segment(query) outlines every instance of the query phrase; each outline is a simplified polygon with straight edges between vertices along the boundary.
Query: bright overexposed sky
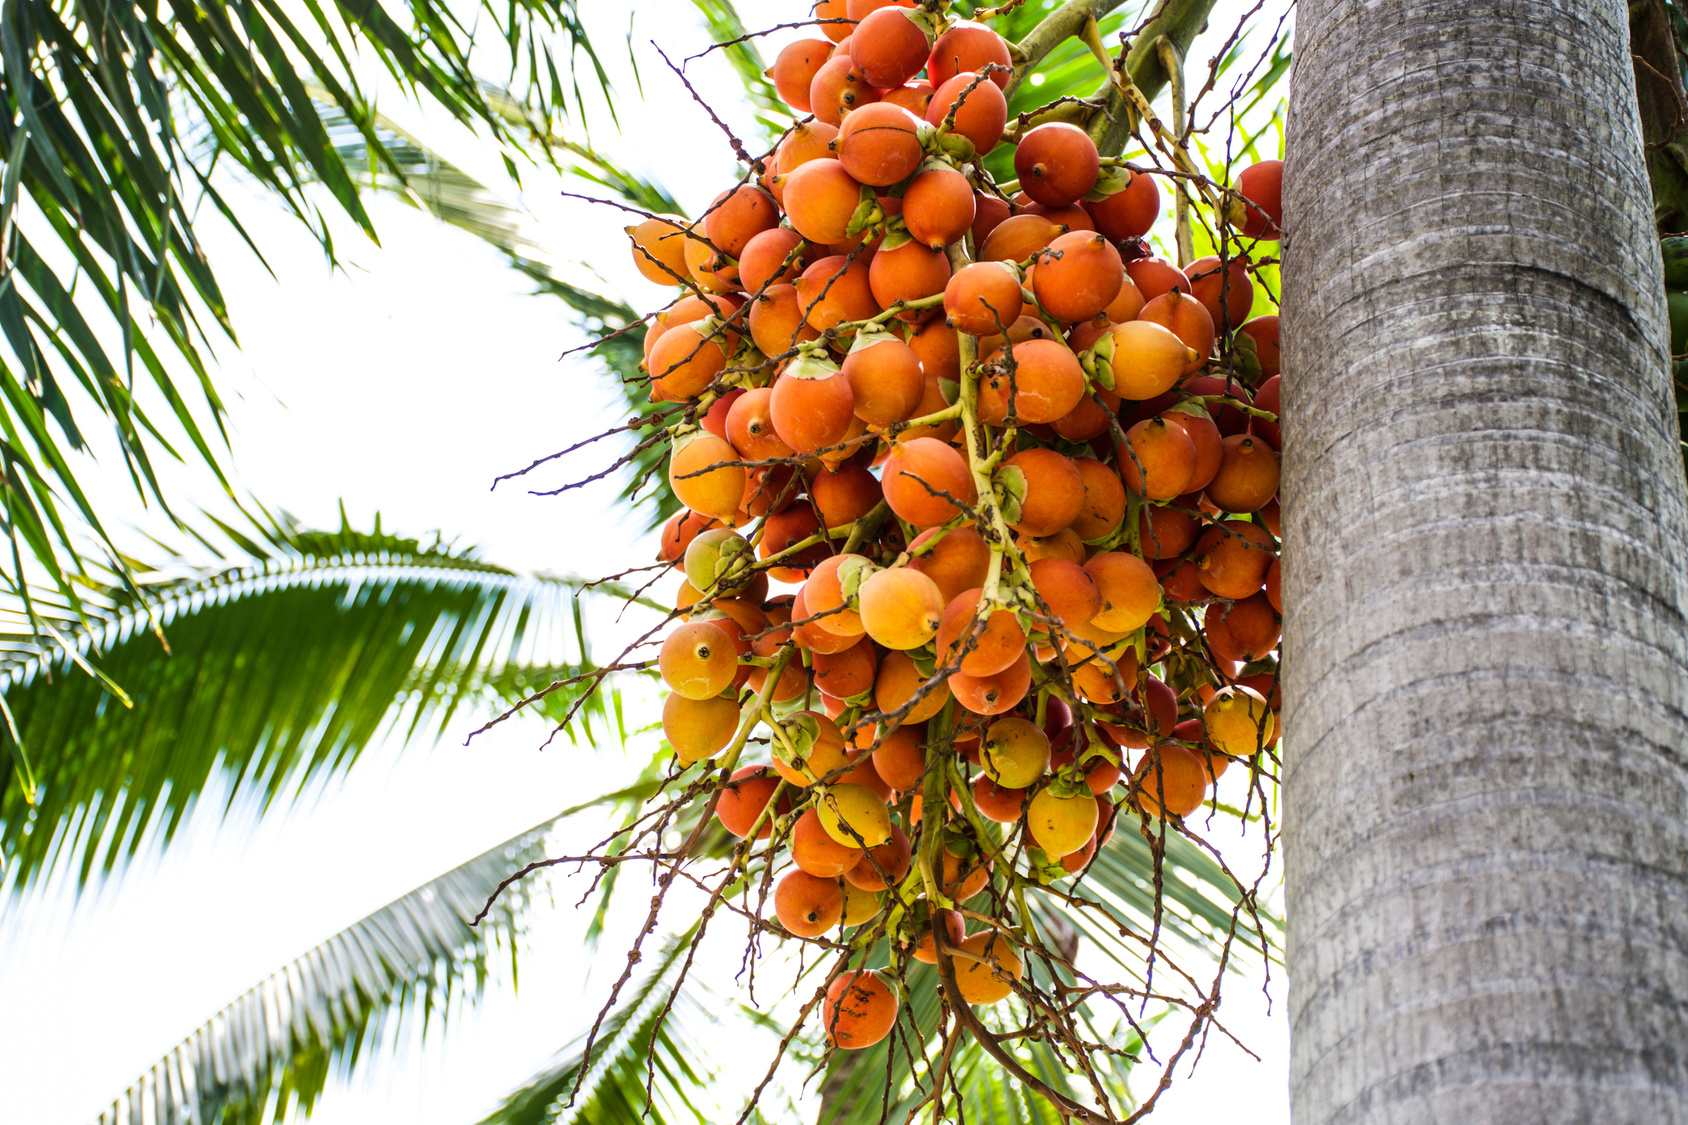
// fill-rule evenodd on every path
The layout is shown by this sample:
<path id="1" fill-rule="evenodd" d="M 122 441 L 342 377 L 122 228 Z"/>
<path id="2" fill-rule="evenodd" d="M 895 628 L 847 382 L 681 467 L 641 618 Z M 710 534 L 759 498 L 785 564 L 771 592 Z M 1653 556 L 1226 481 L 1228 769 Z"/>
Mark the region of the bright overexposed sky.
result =
<path id="1" fill-rule="evenodd" d="M 580 339 L 562 302 L 530 295 L 531 286 L 477 240 L 389 199 L 371 203 L 381 247 L 339 222 L 340 271 L 331 270 L 308 235 L 270 200 L 230 179 L 225 181 L 276 274 L 272 278 L 227 228 L 208 218 L 201 233 L 226 290 L 244 350 L 221 349 L 220 388 L 229 402 L 237 478 L 253 495 L 314 525 L 336 525 L 340 503 L 362 527 L 379 511 L 387 529 L 415 535 L 438 529 L 517 569 L 598 575 L 648 561 L 654 544 L 615 502 L 614 484 L 541 499 L 517 481 L 489 491 L 492 478 L 613 423 L 618 397 L 587 358 L 557 356 Z M 226 822 L 213 794 L 163 857 L 149 854 L 112 885 L 75 903 L 60 885 L 0 907 L 0 1077 L 5 1121 L 43 1125 L 85 1123 L 162 1054 L 242 990 L 350 922 L 476 853 L 637 772 L 654 739 L 588 749 L 559 741 L 540 753 L 545 725 L 522 719 L 462 745 L 473 719 L 434 746 L 388 741 L 371 749 L 343 782 L 263 821 L 240 805 Z M 595 962 L 581 946 L 587 912 L 574 909 L 585 882 L 559 878 L 522 951 L 520 989 L 496 973 L 480 1006 L 425 1042 L 369 1060 L 352 1079 L 334 1084 L 311 1120 L 329 1125 L 468 1125 L 587 1026 L 621 967 L 619 954 L 649 899 L 629 879 Z M 588 0 L 580 8 L 621 93 L 619 136 L 600 112 L 591 140 L 666 185 L 693 214 L 734 176 L 728 145 L 645 43 L 656 37 L 676 60 L 708 43 L 688 0 L 640 2 L 631 17 L 644 104 L 620 46 L 628 34 L 627 8 Z M 1262 1125 L 1288 1121 L 1282 975 L 1274 975 L 1271 1016 L 1258 976 L 1232 981 L 1220 1016 L 1262 1059 L 1258 1064 L 1215 1035 L 1194 1078 L 1185 1069 L 1161 1103 L 1158 1120 L 1192 1123 L 1245 1115 Z M 643 310 L 664 297 L 633 270 L 617 212 L 556 197 L 559 180 L 536 173 L 508 197 L 532 211 L 534 237 L 558 259 L 583 261 Z M 392 99 L 382 109 L 435 140 L 446 156 L 492 183 L 504 184 L 499 162 L 456 125 L 420 115 Z M 717 1042 L 723 1102 L 756 1080 L 774 1040 L 730 1022 L 741 1041 Z M 699 971 L 718 997 L 739 1002 L 733 935 L 727 927 Z M 691 67 L 698 89 L 718 107 L 736 106 L 734 75 L 718 54 Z M 604 819 L 588 813 L 557 832 L 553 852 L 579 848 L 603 836 Z M 161 529 L 111 471 L 102 495 L 138 527 Z M 738 5 L 752 29 L 795 19 L 794 4 L 755 0 Z M 203 474 L 173 472 L 172 495 L 215 506 L 219 490 Z M 602 656 L 629 627 L 594 609 L 594 639 Z M 580 457 L 537 481 L 548 488 L 597 466 Z M 653 694 L 634 698 L 635 726 L 651 721 Z M 744 137 L 755 131 L 743 110 L 724 114 Z M 784 31 L 764 42 L 766 58 L 800 32 Z M 1228 32 L 1236 15 L 1213 17 Z"/>

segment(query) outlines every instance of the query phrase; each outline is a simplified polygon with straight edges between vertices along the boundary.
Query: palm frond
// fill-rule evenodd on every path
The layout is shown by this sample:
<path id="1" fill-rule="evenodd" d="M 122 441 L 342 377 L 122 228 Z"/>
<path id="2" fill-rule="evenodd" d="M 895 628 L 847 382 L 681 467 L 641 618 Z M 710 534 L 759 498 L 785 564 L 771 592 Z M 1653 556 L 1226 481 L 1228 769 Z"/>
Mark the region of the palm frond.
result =
<path id="1" fill-rule="evenodd" d="M 66 605 L 37 598 L 36 613 L 64 638 L 61 647 L 42 649 L 17 605 L 0 603 L 0 699 L 14 722 L 11 738 L 28 751 L 38 785 L 33 807 L 20 775 L 0 772 L 0 854 L 6 860 L 5 884 L 20 890 L 63 865 L 83 884 L 133 854 L 147 840 L 166 844 L 204 786 L 220 775 L 268 805 L 346 770 L 379 733 L 442 733 L 464 707 L 502 701 L 585 670 L 592 659 L 575 619 L 579 581 L 548 576 L 525 577 L 478 559 L 472 550 L 369 530 L 305 530 L 284 519 L 246 529 L 222 524 L 228 557 L 210 567 L 158 566 L 137 597 L 121 587 L 90 585 L 83 597 L 87 628 Z M 610 729 L 606 698 L 585 701 L 575 722 L 585 738 Z M 548 695 L 543 711 L 555 719 L 579 697 L 575 688 Z M 70 665 L 98 665 L 98 677 Z"/>
<path id="2" fill-rule="evenodd" d="M 469 925 L 508 872 L 539 857 L 549 820 L 488 850 L 367 916 L 273 972 L 194 1031 L 143 1074 L 100 1115 L 97 1125 L 181 1125 L 259 1125 L 297 1110 L 307 1117 L 330 1076 L 403 1036 L 403 1029 L 420 1017 L 426 1030 L 448 1023 L 457 1009 L 479 997 L 493 952 L 504 951 L 513 960 L 527 904 L 514 889 L 503 894 L 479 927 Z"/>

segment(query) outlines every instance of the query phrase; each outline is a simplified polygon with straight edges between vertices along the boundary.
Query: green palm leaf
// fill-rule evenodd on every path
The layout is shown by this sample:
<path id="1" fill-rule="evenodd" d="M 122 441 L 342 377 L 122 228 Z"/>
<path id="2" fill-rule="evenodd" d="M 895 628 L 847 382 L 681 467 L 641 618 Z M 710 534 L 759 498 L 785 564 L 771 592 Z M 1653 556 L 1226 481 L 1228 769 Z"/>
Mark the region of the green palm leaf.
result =
<path id="1" fill-rule="evenodd" d="M 100 1125 L 146 1120 L 161 1125 L 194 1122 L 209 1125 L 255 1125 L 297 1110 L 307 1117 L 331 1074 L 405 1037 L 404 1029 L 420 1015 L 426 1029 L 446 1023 L 461 1005 L 480 996 L 491 953 L 503 949 L 514 962 L 518 934 L 527 905 L 517 892 L 505 892 L 477 928 L 469 925 L 510 870 L 540 857 L 548 821 L 499 844 L 362 919 L 273 972 L 194 1031 L 124 1091 L 98 1119 Z"/>
<path id="2" fill-rule="evenodd" d="M 521 575 L 480 560 L 470 550 L 373 531 L 309 531 L 282 520 L 244 530 L 224 525 L 223 537 L 235 544 L 222 564 L 149 580 L 138 599 L 119 586 L 91 587 L 84 600 L 91 627 L 82 630 L 68 606 L 41 601 L 37 610 L 66 638 L 62 649 L 42 651 L 20 611 L 0 615 L 0 699 L 15 722 L 15 741 L 29 751 L 38 785 L 33 809 L 20 774 L 0 774 L 0 848 L 7 884 L 18 890 L 64 866 L 83 884 L 151 841 L 166 843 L 205 786 L 222 776 L 267 806 L 347 769 L 370 742 L 387 730 L 410 736 L 444 731 L 464 706 L 509 702 L 589 666 L 575 579 Z M 595 696 L 583 703 L 576 722 L 586 738 L 608 721 L 610 700 Z M 579 698 L 573 688 L 553 692 L 538 706 L 556 720 Z M 101 679 L 69 668 L 72 656 L 99 665 Z"/>

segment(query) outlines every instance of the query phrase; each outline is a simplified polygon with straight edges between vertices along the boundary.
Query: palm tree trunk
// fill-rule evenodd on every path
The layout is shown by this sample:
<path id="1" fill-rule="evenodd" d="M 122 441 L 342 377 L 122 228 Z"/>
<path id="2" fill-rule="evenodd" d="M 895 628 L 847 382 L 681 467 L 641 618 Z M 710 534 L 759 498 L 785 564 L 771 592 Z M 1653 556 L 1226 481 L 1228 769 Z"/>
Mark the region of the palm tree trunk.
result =
<path id="1" fill-rule="evenodd" d="M 1285 265 L 1285 817 L 1293 1111 L 1296 1123 L 1688 1123 L 1688 547 L 1688 515 L 1669 380 L 1659 260 L 1639 133 L 1624 6 L 1614 0 L 1301 2 L 1288 150 Z"/>

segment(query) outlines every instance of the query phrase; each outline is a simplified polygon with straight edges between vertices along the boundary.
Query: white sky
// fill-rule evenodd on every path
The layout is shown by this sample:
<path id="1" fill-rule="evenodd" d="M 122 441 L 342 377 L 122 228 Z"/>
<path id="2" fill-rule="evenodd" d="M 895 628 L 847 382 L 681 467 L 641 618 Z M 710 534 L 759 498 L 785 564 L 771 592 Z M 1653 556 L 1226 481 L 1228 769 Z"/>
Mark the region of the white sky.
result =
<path id="1" fill-rule="evenodd" d="M 309 238 L 270 202 L 232 185 L 277 276 L 272 280 L 228 231 L 208 222 L 203 232 L 246 351 L 225 353 L 219 383 L 230 402 L 239 479 L 256 496 L 317 526 L 334 525 L 340 500 L 361 527 L 379 510 L 388 529 L 414 535 L 439 528 L 514 568 L 597 574 L 649 560 L 652 545 L 612 502 L 614 486 L 538 499 L 516 482 L 488 492 L 492 477 L 589 434 L 613 417 L 615 399 L 588 361 L 556 359 L 577 338 L 561 301 L 528 295 L 529 285 L 474 239 L 387 199 L 372 204 L 382 249 L 339 224 L 346 271 L 331 273 Z M 635 771 L 653 743 L 594 751 L 559 743 L 539 754 L 542 725 L 516 721 L 463 748 L 459 734 L 434 747 L 391 743 L 372 749 L 342 785 L 281 817 L 195 815 L 179 844 L 73 910 L 59 887 L 0 916 L 0 1120 L 52 1125 L 83 1123 L 187 1033 L 242 990 L 336 930 L 429 878 Z M 615 931 L 590 965 L 579 944 L 587 913 L 573 910 L 584 883 L 561 883 L 555 909 L 538 912 L 522 958 L 520 995 L 500 975 L 479 1008 L 427 1043 L 374 1059 L 351 1082 L 334 1085 L 312 1119 L 325 1125 L 460 1125 L 477 1120 L 587 1025 L 621 966 Z M 623 136 L 597 125 L 592 140 L 661 180 L 695 213 L 731 178 L 731 153 L 648 47 L 638 50 L 649 110 L 638 105 L 619 45 L 627 32 L 625 10 L 589 1 L 581 7 L 622 92 Z M 1287 1122 L 1287 1040 L 1279 975 L 1270 1019 L 1257 978 L 1232 980 L 1221 1016 L 1264 1060 L 1257 1064 L 1217 1037 L 1196 1077 L 1183 1073 L 1162 1101 L 1155 1120 L 1194 1123 L 1246 1114 L 1260 1125 Z M 555 198 L 556 182 L 534 177 L 523 200 L 537 216 L 536 236 L 560 258 L 587 260 L 641 308 L 655 307 L 660 291 L 636 279 L 615 212 Z M 657 37 L 677 60 L 707 43 L 688 2 L 667 0 L 638 5 L 633 41 Z M 749 1041 L 720 1052 L 725 1100 L 764 1066 L 770 1041 L 732 1024 Z M 500 170 L 460 129 L 429 120 L 417 122 L 450 158 L 496 183 Z M 732 72 L 718 59 L 693 67 L 693 78 L 716 106 L 734 105 Z M 720 998 L 738 1000 L 728 934 L 708 974 Z M 602 835 L 598 818 L 580 817 L 557 836 L 553 851 L 579 847 Z M 786 21 L 792 6 L 759 0 L 739 5 L 750 28 Z M 176 472 L 172 492 L 211 505 L 217 489 L 199 475 Z M 115 485 L 104 491 L 142 526 L 159 526 Z M 648 897 L 629 879 L 620 900 L 641 915 Z M 606 650 L 620 630 L 604 618 L 597 631 Z M 766 58 L 797 32 L 768 39 Z M 391 99 L 382 108 L 404 121 L 404 107 Z"/>

